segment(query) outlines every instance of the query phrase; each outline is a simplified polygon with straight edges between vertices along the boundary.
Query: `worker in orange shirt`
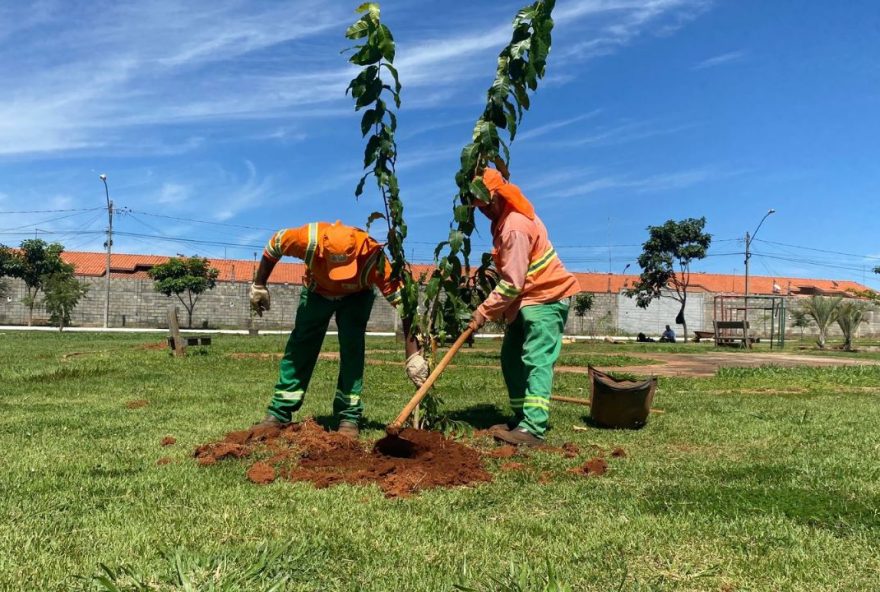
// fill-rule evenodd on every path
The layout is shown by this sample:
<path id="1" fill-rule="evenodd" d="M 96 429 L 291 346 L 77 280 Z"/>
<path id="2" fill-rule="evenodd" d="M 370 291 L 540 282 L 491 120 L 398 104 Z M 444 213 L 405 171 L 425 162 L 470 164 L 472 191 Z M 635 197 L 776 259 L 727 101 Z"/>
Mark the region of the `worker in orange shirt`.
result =
<path id="1" fill-rule="evenodd" d="M 481 212 L 490 220 L 494 247 L 493 256 L 500 278 L 496 287 L 473 314 L 470 323 L 476 330 L 488 320 L 506 320 L 507 327 L 501 349 L 501 366 L 513 413 L 511 421 L 491 427 L 491 433 L 496 439 L 515 445 L 537 445 L 543 442 L 549 419 L 549 407 L 553 378 L 553 368 L 561 350 L 561 340 L 570 305 L 570 297 L 579 292 L 579 285 L 575 277 L 565 269 L 549 240 L 545 226 L 536 215 L 533 207 L 517 186 L 508 182 L 497 170 L 486 168 L 481 179 L 489 191 L 489 201 L 477 203 Z"/>
<path id="2" fill-rule="evenodd" d="M 357 438 L 364 407 L 361 399 L 365 359 L 365 334 L 373 303 L 375 285 L 392 306 L 400 305 L 402 283 L 390 279 L 390 267 L 381 245 L 364 231 L 338 222 L 333 223 L 315 222 L 296 228 L 280 230 L 273 235 L 266 246 L 249 295 L 251 306 L 258 314 L 270 309 L 270 296 L 266 284 L 277 261 L 284 255 L 302 258 L 307 269 L 293 328 L 280 364 L 280 373 L 265 419 L 258 425 L 281 426 L 292 421 L 293 414 L 302 406 L 331 317 L 335 315 L 340 347 L 340 366 L 333 406 L 339 432 Z M 417 387 L 428 377 L 428 366 L 409 327 L 409 322 L 404 320 L 407 375 Z"/>

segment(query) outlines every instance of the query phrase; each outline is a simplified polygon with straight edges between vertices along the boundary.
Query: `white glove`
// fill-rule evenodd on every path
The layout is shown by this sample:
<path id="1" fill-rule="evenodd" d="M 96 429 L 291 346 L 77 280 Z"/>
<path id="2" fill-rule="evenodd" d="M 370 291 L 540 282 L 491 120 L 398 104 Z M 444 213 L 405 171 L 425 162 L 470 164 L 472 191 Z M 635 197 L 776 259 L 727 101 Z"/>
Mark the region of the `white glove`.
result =
<path id="1" fill-rule="evenodd" d="M 262 312 L 270 310 L 270 295 L 266 286 L 262 286 L 255 284 L 251 284 L 249 293 L 250 307 L 260 316 L 262 316 Z"/>
<path id="2" fill-rule="evenodd" d="M 408 358 L 405 365 L 406 373 L 411 382 L 418 388 L 422 386 L 430 374 L 428 365 L 421 353 L 415 353 Z"/>

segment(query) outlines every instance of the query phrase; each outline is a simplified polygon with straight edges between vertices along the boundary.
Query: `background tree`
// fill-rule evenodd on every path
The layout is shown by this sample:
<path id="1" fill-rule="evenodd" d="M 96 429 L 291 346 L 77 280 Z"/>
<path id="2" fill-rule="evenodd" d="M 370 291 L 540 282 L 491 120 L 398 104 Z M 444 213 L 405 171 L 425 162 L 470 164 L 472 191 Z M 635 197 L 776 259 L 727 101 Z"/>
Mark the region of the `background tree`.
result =
<path id="1" fill-rule="evenodd" d="M 585 316 L 586 312 L 592 309 L 594 302 L 594 293 L 582 292 L 575 296 L 573 309 L 575 316 L 579 318 L 579 331 L 583 333 L 583 317 Z"/>
<path id="2" fill-rule="evenodd" d="M 817 340 L 817 344 L 820 348 L 824 349 L 826 343 L 827 329 L 837 318 L 838 309 L 843 297 L 836 297 L 830 298 L 819 296 L 812 296 L 810 299 L 806 300 L 801 304 L 801 308 L 807 316 L 813 320 L 818 327 L 819 333 Z"/>
<path id="3" fill-rule="evenodd" d="M 680 303 L 680 309 L 675 322 L 683 325 L 684 342 L 688 337 L 685 315 L 687 292 L 690 282 L 690 267 L 692 262 L 704 258 L 711 243 L 711 235 L 703 232 L 707 220 L 703 217 L 698 219 L 690 218 L 679 221 L 669 220 L 661 226 L 648 226 L 649 238 L 643 245 L 643 252 L 637 259 L 642 271 L 636 284 L 627 291 L 627 296 L 636 298 L 637 305 L 642 308 L 647 308 L 653 300 L 662 297 L 668 297 Z"/>
<path id="4" fill-rule="evenodd" d="M 792 321 L 791 323 L 794 328 L 800 328 L 800 336 L 802 340 L 804 336 L 804 330 L 812 323 L 811 319 L 803 309 L 796 308 L 791 311 L 790 315 Z"/>
<path id="5" fill-rule="evenodd" d="M 12 253 L 10 249 L 4 245 L 0 244 L 0 298 L 6 298 L 11 291 L 11 287 L 5 277 L 9 275 L 9 270 L 12 259 Z"/>
<path id="6" fill-rule="evenodd" d="M 59 243 L 48 244 L 40 239 L 28 239 L 23 241 L 17 251 L 12 251 L 4 248 L 4 253 L 0 253 L 0 265 L 2 274 L 21 279 L 26 284 L 26 294 L 22 301 L 28 309 L 28 326 L 33 324 L 33 311 L 38 303 L 37 297 L 44 287 L 45 279 L 57 273 L 73 274 L 73 266 L 64 262 L 61 257 L 64 247 Z"/>
<path id="7" fill-rule="evenodd" d="M 178 258 L 172 258 L 166 263 L 154 266 L 148 273 L 155 283 L 155 290 L 169 297 L 176 296 L 186 309 L 188 318 L 186 327 L 191 328 L 193 311 L 202 293 L 214 288 L 219 274 L 219 270 L 209 267 L 208 259 L 196 257 L 186 258 L 182 256 Z"/>
<path id="8" fill-rule="evenodd" d="M 50 322 L 58 327 L 59 331 L 63 331 L 64 327 L 69 326 L 71 319 L 71 315 L 82 297 L 88 292 L 89 287 L 77 280 L 71 271 L 60 271 L 43 278 L 43 288 L 45 295 L 43 302 L 43 306 L 50 315 Z"/>
<path id="9" fill-rule="evenodd" d="M 837 322 L 844 336 L 844 350 L 848 351 L 852 351 L 853 339 L 860 324 L 864 321 L 865 305 L 859 302 L 851 300 L 846 300 L 839 305 L 837 311 Z"/>

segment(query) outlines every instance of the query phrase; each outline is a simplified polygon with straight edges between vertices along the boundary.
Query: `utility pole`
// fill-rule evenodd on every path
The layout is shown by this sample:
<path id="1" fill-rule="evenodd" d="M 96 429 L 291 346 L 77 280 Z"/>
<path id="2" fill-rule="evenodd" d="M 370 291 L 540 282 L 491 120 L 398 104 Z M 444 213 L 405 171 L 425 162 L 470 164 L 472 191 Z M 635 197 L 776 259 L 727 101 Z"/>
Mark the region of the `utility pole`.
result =
<path id="1" fill-rule="evenodd" d="M 749 261 L 751 256 L 750 247 L 752 241 L 763 223 L 769 215 L 775 213 L 775 209 L 770 208 L 761 220 L 752 235 L 747 232 L 745 236 L 745 275 L 744 298 L 744 326 L 743 331 L 744 343 L 744 347 L 750 348 L 751 344 L 749 340 L 749 307 L 748 303 L 749 289 Z"/>
<path id="2" fill-rule="evenodd" d="M 749 274 L 750 246 L 751 239 L 748 231 L 745 236 L 745 275 L 744 298 L 744 325 L 743 329 L 744 347 L 750 347 L 749 336 L 749 324 L 748 320 L 749 316 Z"/>
<path id="3" fill-rule="evenodd" d="M 102 174 L 98 176 L 104 184 L 108 216 L 108 223 L 106 247 L 105 280 L 105 298 L 104 321 L 104 328 L 109 327 L 110 291 L 110 280 L 111 258 L 112 236 L 113 204 L 109 197 L 109 191 L 107 183 L 107 174 Z"/>

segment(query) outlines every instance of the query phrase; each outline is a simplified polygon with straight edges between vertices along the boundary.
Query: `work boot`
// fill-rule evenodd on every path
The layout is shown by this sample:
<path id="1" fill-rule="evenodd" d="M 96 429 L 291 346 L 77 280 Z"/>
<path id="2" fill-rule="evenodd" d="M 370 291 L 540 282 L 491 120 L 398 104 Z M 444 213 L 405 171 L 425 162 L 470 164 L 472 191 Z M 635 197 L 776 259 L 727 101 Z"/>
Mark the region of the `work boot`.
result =
<path id="1" fill-rule="evenodd" d="M 500 430 L 492 433 L 492 436 L 497 440 L 516 446 L 536 446 L 544 444 L 543 440 L 535 436 L 526 430 L 518 427 L 510 430 Z"/>
<path id="2" fill-rule="evenodd" d="M 358 439 L 359 435 L 359 428 L 357 423 L 352 421 L 342 420 L 344 421 L 340 421 L 337 431 L 341 434 L 349 437 L 353 439 Z"/>
<path id="3" fill-rule="evenodd" d="M 290 422 L 284 422 L 279 419 L 275 416 L 271 414 L 267 414 L 262 421 L 253 425 L 252 428 L 272 428 L 270 427 L 282 428 L 290 424 Z"/>
<path id="4" fill-rule="evenodd" d="M 515 428 L 518 424 L 513 420 L 509 420 L 508 422 L 499 424 L 495 424 L 488 428 L 488 432 L 493 435 L 495 432 L 508 431 Z"/>

